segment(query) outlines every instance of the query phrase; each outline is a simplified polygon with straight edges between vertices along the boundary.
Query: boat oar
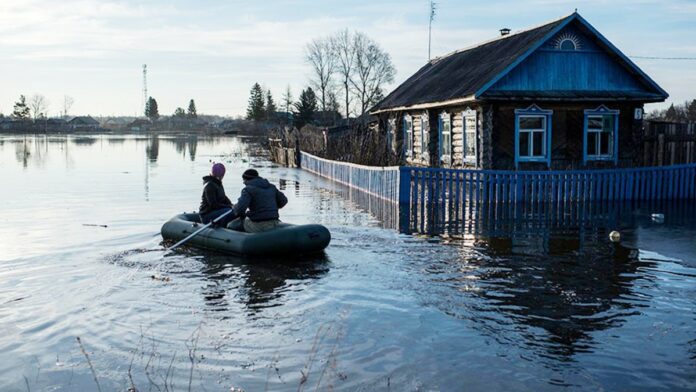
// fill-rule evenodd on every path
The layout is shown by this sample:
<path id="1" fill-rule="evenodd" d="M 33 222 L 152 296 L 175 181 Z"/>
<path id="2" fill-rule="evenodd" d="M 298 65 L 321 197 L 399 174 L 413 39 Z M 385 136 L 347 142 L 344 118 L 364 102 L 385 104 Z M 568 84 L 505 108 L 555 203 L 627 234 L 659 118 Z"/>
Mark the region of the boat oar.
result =
<path id="1" fill-rule="evenodd" d="M 230 210 L 219 216 L 209 223 L 205 225 L 191 234 L 167 249 L 165 251 L 163 255 L 165 255 L 186 242 L 207 228 L 216 223 L 226 216 L 235 210 L 231 209 Z"/>

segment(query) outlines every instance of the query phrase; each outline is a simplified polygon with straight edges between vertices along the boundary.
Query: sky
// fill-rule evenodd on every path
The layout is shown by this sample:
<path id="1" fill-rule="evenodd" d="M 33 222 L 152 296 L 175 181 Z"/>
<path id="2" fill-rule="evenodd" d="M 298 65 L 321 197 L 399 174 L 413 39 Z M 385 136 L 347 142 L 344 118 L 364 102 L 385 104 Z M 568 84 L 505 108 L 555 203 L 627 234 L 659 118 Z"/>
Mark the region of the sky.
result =
<path id="1" fill-rule="evenodd" d="M 158 100 L 160 114 L 171 114 L 178 106 L 186 108 L 190 98 L 195 99 L 199 113 L 233 116 L 244 115 L 251 86 L 256 82 L 271 90 L 277 101 L 289 85 L 295 98 L 308 84 L 310 69 L 304 58 L 304 47 L 311 39 L 324 37 L 346 28 L 364 32 L 378 42 L 391 56 L 397 71 L 395 83 L 386 88 L 389 92 L 427 62 L 429 0 L 386 0 L 318 1 L 314 0 L 198 1 L 160 0 L 147 1 L 51 0 L 0 0 L 0 113 L 9 114 L 19 95 L 43 94 L 49 101 L 49 115 L 59 115 L 66 94 L 74 99 L 71 114 L 110 115 L 139 115 L 142 111 L 142 64 L 148 65 L 148 94 Z M 436 0 L 437 8 L 432 35 L 432 53 L 434 57 L 496 37 L 500 28 L 507 27 L 515 31 L 538 25 L 572 13 L 575 9 L 627 56 L 696 57 L 696 0 L 492 0 L 487 2 L 463 0 Z M 670 94 L 668 103 L 696 99 L 696 61 L 633 59 L 637 64 Z M 661 108 L 666 104 L 655 104 L 646 109 Z"/>

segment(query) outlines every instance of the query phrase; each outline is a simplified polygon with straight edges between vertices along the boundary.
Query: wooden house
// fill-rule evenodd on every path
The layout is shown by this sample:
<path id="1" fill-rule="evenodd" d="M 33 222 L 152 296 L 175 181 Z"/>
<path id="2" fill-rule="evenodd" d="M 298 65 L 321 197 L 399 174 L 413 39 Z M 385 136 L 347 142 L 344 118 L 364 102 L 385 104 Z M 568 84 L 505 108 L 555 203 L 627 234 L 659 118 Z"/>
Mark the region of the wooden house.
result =
<path id="1" fill-rule="evenodd" d="M 388 148 L 402 155 L 404 164 L 414 166 L 496 169 L 522 169 L 535 170 L 634 166 L 641 156 L 640 141 L 644 103 L 665 101 L 668 94 L 583 18 L 577 12 L 541 26 L 510 34 L 502 30 L 499 38 L 434 59 L 429 62 L 376 105 L 370 112 L 379 117 L 379 129 L 386 138 Z"/>
<path id="2" fill-rule="evenodd" d="M 68 124 L 72 130 L 77 131 L 97 131 L 100 127 L 100 123 L 96 120 L 90 116 L 77 116 L 69 120 Z"/>

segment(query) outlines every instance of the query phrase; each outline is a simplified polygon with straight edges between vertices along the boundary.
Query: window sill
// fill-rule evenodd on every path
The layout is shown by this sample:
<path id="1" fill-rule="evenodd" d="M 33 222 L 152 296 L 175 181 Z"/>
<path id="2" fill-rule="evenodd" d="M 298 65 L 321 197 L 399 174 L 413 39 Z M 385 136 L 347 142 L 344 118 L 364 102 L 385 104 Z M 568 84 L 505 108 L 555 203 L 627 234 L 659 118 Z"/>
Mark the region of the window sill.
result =
<path id="1" fill-rule="evenodd" d="M 587 162 L 594 161 L 613 161 L 615 157 L 611 156 L 587 156 L 586 160 Z"/>
<path id="2" fill-rule="evenodd" d="M 546 163 L 548 159 L 547 157 L 524 158 L 520 157 L 519 159 L 518 157 L 518 162 L 539 162 Z"/>

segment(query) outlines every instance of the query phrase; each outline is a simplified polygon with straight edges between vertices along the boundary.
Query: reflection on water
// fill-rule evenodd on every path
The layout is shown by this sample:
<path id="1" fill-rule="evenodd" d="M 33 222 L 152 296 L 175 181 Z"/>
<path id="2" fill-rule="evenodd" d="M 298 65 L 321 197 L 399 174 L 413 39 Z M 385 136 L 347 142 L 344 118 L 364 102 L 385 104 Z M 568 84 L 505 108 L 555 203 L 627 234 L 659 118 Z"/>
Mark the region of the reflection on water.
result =
<path id="1" fill-rule="evenodd" d="M 148 138 L 148 142 L 146 150 L 146 155 L 150 162 L 156 162 L 159 154 L 159 137 L 156 133 Z"/>
<path id="2" fill-rule="evenodd" d="M 327 181 L 297 169 L 279 168 L 266 161 L 257 146 L 239 139 L 144 134 L 85 136 L 89 141 L 74 142 L 74 136 L 0 136 L 0 198 L 0 390 L 34 390 L 95 390 L 93 377 L 75 337 L 82 337 L 103 390 L 125 390 L 130 387 L 128 368 L 138 390 L 173 390 L 163 385 L 164 378 L 184 390 L 192 377 L 192 390 L 298 390 L 447 390 L 694 390 L 696 358 L 696 258 L 696 218 L 693 203 L 598 205 L 557 209 L 521 205 L 472 210 L 464 219 L 425 219 L 422 230 L 442 236 L 410 236 L 395 230 L 403 226 L 395 205 Z M 296 260 L 249 260 L 187 248 L 163 258 L 159 231 L 163 222 L 179 212 L 196 210 L 200 200 L 201 180 L 213 161 L 226 163 L 225 188 L 234 200 L 241 190 L 241 173 L 252 165 L 290 198 L 280 217 L 289 223 L 324 223 L 332 232 L 332 241 L 324 257 Z M 623 240 L 619 245 L 607 241 L 608 230 L 620 230 Z M 665 223 L 652 222 L 651 213 L 664 213 Z M 187 353 L 196 345 L 193 364 Z M 420 232 L 420 220 L 409 228 Z"/>
<path id="3" fill-rule="evenodd" d="M 275 259 L 247 259 L 240 257 L 216 255 L 208 253 L 199 258 L 204 265 L 201 271 L 208 281 L 202 292 L 205 303 L 209 311 L 218 312 L 228 312 L 230 308 L 228 301 L 240 302 L 244 304 L 250 317 L 266 308 L 281 305 L 284 293 L 304 284 L 306 280 L 319 279 L 329 271 L 329 261 L 326 255 L 315 255 L 308 259 L 299 260 Z M 201 254 L 200 250 L 194 253 Z"/>
<path id="4" fill-rule="evenodd" d="M 503 338 L 502 344 L 522 345 L 544 357 L 571 361 L 576 354 L 594 351 L 596 344 L 592 336 L 594 332 L 619 327 L 630 317 L 640 314 L 640 308 L 647 307 L 649 299 L 635 287 L 635 280 L 641 279 L 640 286 L 651 285 L 655 277 L 638 274 L 639 270 L 655 268 L 655 262 L 638 260 L 638 251 L 618 245 L 595 244 L 582 246 L 575 240 L 555 239 L 550 240 L 553 257 L 543 258 L 518 254 L 511 239 L 477 240 L 473 246 L 495 257 L 483 257 L 474 254 L 465 256 L 466 262 L 456 262 L 434 266 L 428 271 L 434 281 L 445 282 L 451 293 L 469 292 L 483 299 L 473 307 L 450 294 L 441 297 L 446 311 L 456 317 L 468 319 L 495 338 Z M 516 338 L 504 339 L 512 335 Z"/>

